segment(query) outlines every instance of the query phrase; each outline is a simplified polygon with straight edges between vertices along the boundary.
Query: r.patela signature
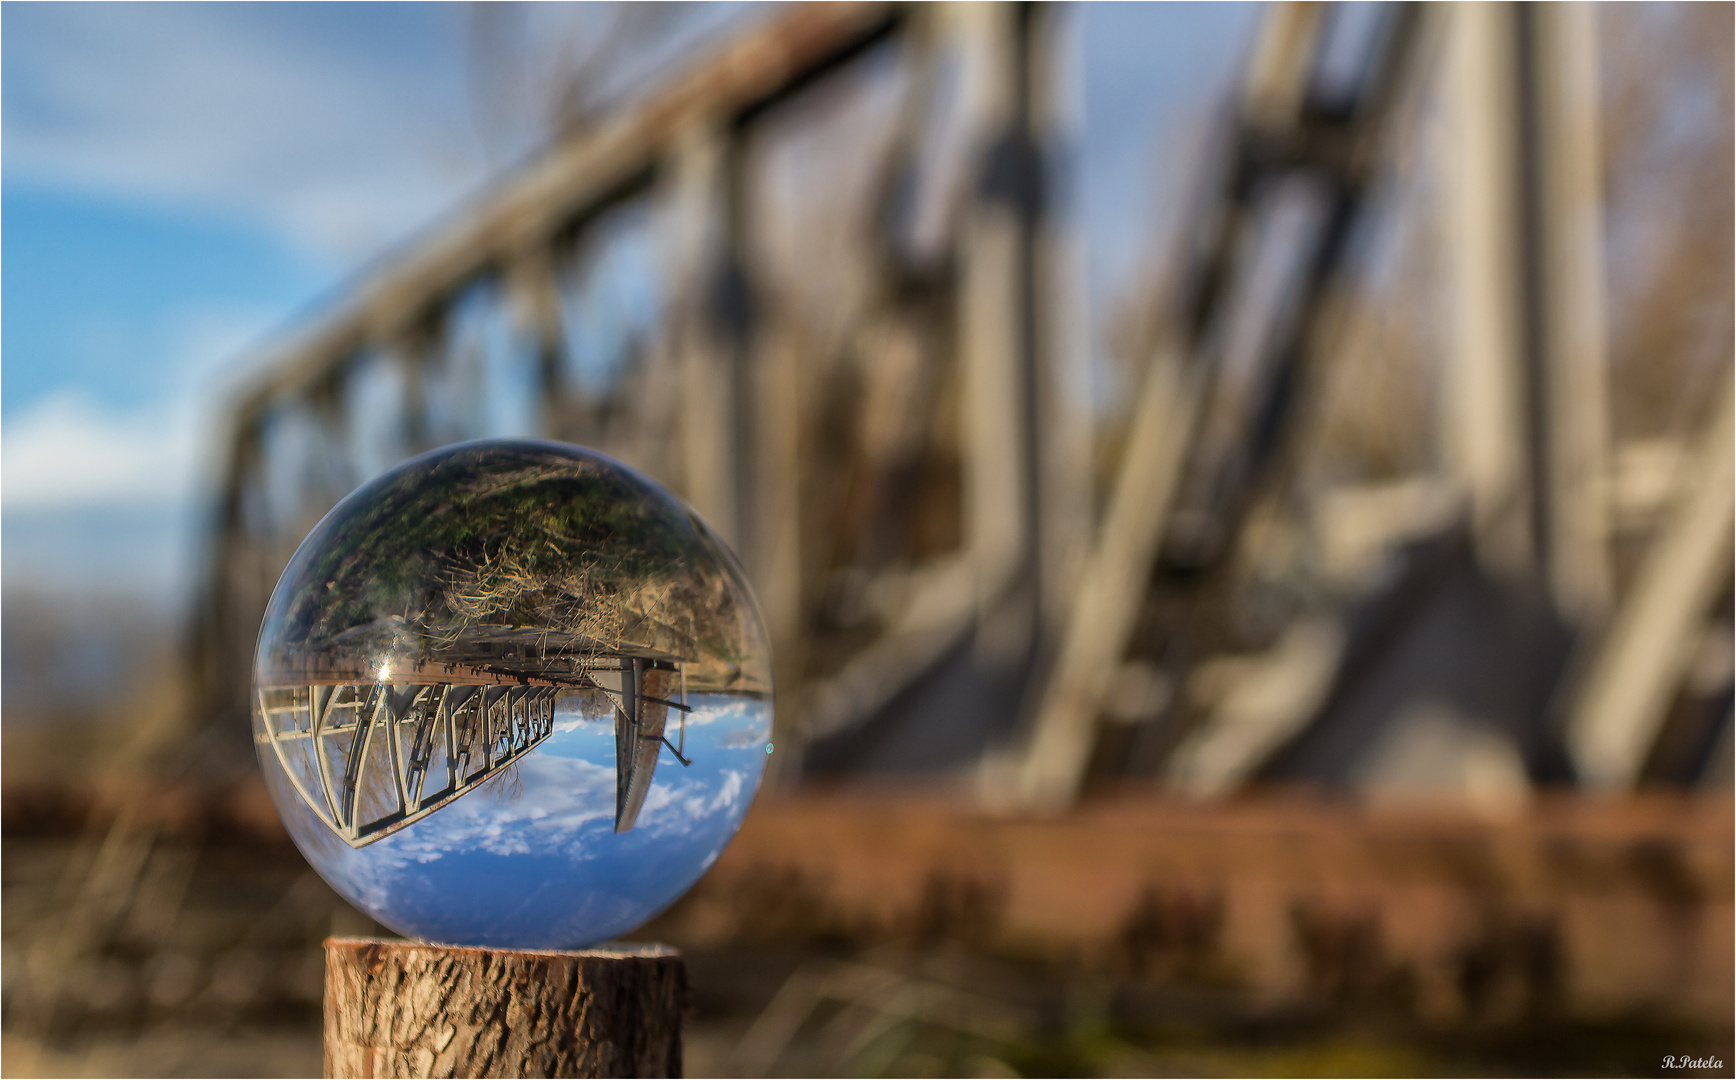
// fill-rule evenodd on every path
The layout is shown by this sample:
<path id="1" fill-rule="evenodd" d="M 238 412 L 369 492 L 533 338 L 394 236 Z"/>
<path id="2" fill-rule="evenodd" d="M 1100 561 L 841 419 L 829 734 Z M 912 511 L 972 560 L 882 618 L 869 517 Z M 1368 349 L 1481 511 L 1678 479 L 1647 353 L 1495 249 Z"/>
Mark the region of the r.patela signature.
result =
<path id="1" fill-rule="evenodd" d="M 1722 1069 L 1724 1065 L 1721 1059 L 1714 1056 L 1696 1057 L 1684 1055 L 1666 1055 L 1663 1059 L 1663 1069 Z"/>

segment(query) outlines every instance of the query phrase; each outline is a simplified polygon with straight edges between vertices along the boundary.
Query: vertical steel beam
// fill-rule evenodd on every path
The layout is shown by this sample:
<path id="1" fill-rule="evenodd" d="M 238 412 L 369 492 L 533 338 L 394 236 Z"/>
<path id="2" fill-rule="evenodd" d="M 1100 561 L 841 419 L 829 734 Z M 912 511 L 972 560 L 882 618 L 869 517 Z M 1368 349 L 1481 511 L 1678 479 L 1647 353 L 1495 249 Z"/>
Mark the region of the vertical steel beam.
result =
<path id="1" fill-rule="evenodd" d="M 1468 495 L 1480 554 L 1493 569 L 1539 572 L 1562 615 L 1580 622 L 1599 620 L 1609 599 L 1605 478 L 1607 427 L 1601 202 L 1595 16 L 1586 4 L 1535 5 L 1482 1 L 1458 6 L 1450 12 L 1455 185 L 1454 260 L 1457 316 L 1447 425 L 1456 469 Z"/>
<path id="2" fill-rule="evenodd" d="M 404 714 L 395 713 L 391 706 L 390 689 L 385 687 L 382 694 L 383 722 L 387 739 L 389 764 L 392 774 L 399 812 L 408 814 L 410 801 L 406 773 L 406 761 L 401 742 L 403 720 L 414 711 L 426 688 L 419 688 L 406 706 Z"/>
<path id="3" fill-rule="evenodd" d="M 1079 8 L 1055 4 L 1038 8 L 1030 59 L 1032 89 L 1031 128 L 1042 153 L 1041 167 L 1047 194 L 1035 230 L 1032 252 L 1038 369 L 1033 410 L 1038 506 L 1035 556 L 1039 567 L 1039 638 L 1050 647 L 1059 640 L 1076 599 L 1093 532 L 1092 427 L 1090 412 L 1090 329 L 1083 231 L 1078 200 L 1077 157 L 1084 137 L 1083 55 Z"/>
<path id="4" fill-rule="evenodd" d="M 1520 255 L 1523 207 L 1519 150 L 1519 48 L 1515 7 L 1503 0 L 1477 0 L 1451 7 L 1448 50 L 1452 185 L 1451 259 L 1455 309 L 1446 408 L 1447 457 L 1466 492 L 1479 557 L 1492 568 L 1513 574 L 1529 570 L 1535 557 L 1526 415 L 1525 286 Z"/>
<path id="5" fill-rule="evenodd" d="M 1607 547 L 1605 329 L 1595 15 L 1586 4 L 1538 5 L 1480 1 L 1451 9 L 1451 93 L 1454 146 L 1456 339 L 1447 402 L 1451 460 L 1467 493 L 1480 555 L 1492 569 L 1539 573 L 1561 614 L 1575 621 L 1597 623 L 1608 605 L 1610 588 Z"/>
<path id="6" fill-rule="evenodd" d="M 754 442 L 753 561 L 749 566 L 772 647 L 774 685 L 797 686 L 804 666 L 804 646 L 801 531 L 802 425 L 808 414 L 804 394 L 804 359 L 790 331 L 773 325 L 752 344 L 754 393 L 751 407 L 756 435 Z M 775 722 L 780 729 L 775 740 L 794 751 L 799 742 L 789 734 L 804 729 L 799 697 L 793 694 L 780 701 Z M 800 754 L 793 752 L 779 756 L 772 780 L 794 773 Z"/>
<path id="7" fill-rule="evenodd" d="M 511 260 L 506 275 L 507 292 L 516 332 L 528 339 L 534 352 L 537 386 L 538 432 L 545 437 L 559 437 L 565 412 L 562 396 L 561 361 L 564 349 L 564 338 L 554 258 L 549 237 L 540 237 L 524 244 Z"/>
<path id="8" fill-rule="evenodd" d="M 1531 105 L 1535 112 L 1534 229 L 1543 279 L 1533 303 L 1542 334 L 1540 364 L 1549 393 L 1538 414 L 1545 428 L 1546 496 L 1540 509 L 1548 520 L 1545 562 L 1549 586 L 1559 609 L 1570 618 L 1594 624 L 1602 620 L 1610 601 L 1607 476 L 1608 432 L 1605 278 L 1596 9 L 1589 3 L 1576 1 L 1524 7 L 1532 26 Z"/>
<path id="9" fill-rule="evenodd" d="M 397 335 L 391 347 L 398 356 L 404 373 L 404 435 L 407 453 L 411 455 L 419 454 L 435 445 L 435 434 L 432 429 L 428 388 L 428 369 L 437 353 L 441 331 L 436 319 L 426 319 Z"/>
<path id="10" fill-rule="evenodd" d="M 329 760 L 325 751 L 324 737 L 327 733 L 332 709 L 337 707 L 339 695 L 345 691 L 343 687 L 329 688 L 322 708 L 316 694 L 311 698 L 313 706 L 313 722 L 310 740 L 322 793 L 334 824 L 341 828 L 343 819 L 340 801 L 335 790 Z"/>
<path id="11" fill-rule="evenodd" d="M 375 729 L 382 724 L 381 713 L 385 711 L 389 688 L 387 684 L 375 683 L 367 700 L 357 708 L 355 726 L 345 768 L 343 797 L 343 823 L 349 839 L 354 840 L 358 835 L 359 824 L 358 817 L 363 777 Z"/>
<path id="12" fill-rule="evenodd" d="M 682 490 L 687 499 L 727 543 L 738 544 L 741 538 L 735 495 L 738 488 L 730 357 L 720 346 L 712 321 L 711 291 L 715 283 L 725 225 L 727 132 L 718 118 L 706 116 L 692 120 L 677 137 L 672 154 L 672 185 L 667 246 L 669 270 L 676 296 L 673 336 L 682 372 L 681 440 L 682 444 Z"/>
<path id="13" fill-rule="evenodd" d="M 973 118 L 971 135 L 982 163 L 977 189 L 963 220 L 960 247 L 959 353 L 963 394 L 964 542 L 977 575 L 978 653 L 993 666 L 1026 660 L 1035 634 L 1040 581 L 1035 546 L 1040 533 L 1037 410 L 1039 379 L 1034 252 L 1044 184 L 1041 154 L 1032 127 L 1031 10 L 1018 4 L 963 5 L 951 13 L 963 60 L 963 87 Z"/>

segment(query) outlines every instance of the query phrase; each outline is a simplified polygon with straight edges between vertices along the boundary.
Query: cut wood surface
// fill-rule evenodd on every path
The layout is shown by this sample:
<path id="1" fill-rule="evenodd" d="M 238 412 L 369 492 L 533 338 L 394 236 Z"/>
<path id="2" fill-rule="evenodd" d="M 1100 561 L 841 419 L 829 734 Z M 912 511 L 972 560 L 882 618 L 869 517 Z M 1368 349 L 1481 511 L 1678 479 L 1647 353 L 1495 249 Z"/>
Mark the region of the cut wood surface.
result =
<path id="1" fill-rule="evenodd" d="M 658 945 L 577 951 L 526 951 L 457 947 L 375 939 L 332 938 L 325 941 L 324 1068 L 326 1077 L 660 1077 L 682 1075 L 680 1023 L 686 984 L 684 964 L 678 952 Z"/>

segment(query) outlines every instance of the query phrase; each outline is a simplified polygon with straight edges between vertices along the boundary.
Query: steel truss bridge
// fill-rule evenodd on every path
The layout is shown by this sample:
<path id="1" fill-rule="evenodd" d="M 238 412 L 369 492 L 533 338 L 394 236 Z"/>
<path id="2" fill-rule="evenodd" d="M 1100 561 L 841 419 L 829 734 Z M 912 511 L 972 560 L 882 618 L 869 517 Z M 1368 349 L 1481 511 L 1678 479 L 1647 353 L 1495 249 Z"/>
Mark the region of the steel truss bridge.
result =
<path id="1" fill-rule="evenodd" d="M 1703 775 L 1709 749 L 1664 770 L 1671 746 L 1728 746 L 1728 676 L 1696 690 L 1687 660 L 1729 627 L 1732 403 L 1728 370 L 1700 430 L 1680 432 L 1662 503 L 1617 505 L 1619 448 L 1606 425 L 1614 384 L 1606 360 L 1597 19 L 1588 5 L 1271 5 L 1185 223 L 1130 332 L 1127 429 L 1095 490 L 1088 333 L 1068 152 L 1078 136 L 1067 7 L 1041 4 L 869 4 L 788 5 L 643 99 L 566 138 L 365 279 L 287 345 L 234 406 L 195 648 L 198 712 L 231 731 L 248 708 L 252 641 L 278 575 L 306 531 L 355 484 L 415 452 L 498 433 L 493 408 L 523 411 L 512 431 L 584 443 L 617 457 L 682 494 L 736 551 L 761 601 L 780 690 L 771 777 L 984 771 L 1013 801 L 1054 808 L 1093 783 L 1136 777 L 1202 795 L 1283 779 L 1355 787 L 1362 759 L 1414 700 L 1441 698 L 1503 730 L 1532 782 L 1624 790 L 1652 775 Z M 1452 595 L 1415 543 L 1426 536 L 1459 581 L 1538 617 L 1493 617 L 1451 647 L 1414 645 L 1416 663 L 1398 673 L 1395 640 L 1421 642 Z M 1347 457 L 1386 373 L 1416 391 L 1412 472 Z M 1253 737 L 1210 667 L 1219 660 L 1309 687 Z M 659 300 L 631 327 L 615 327 L 609 283 L 644 250 Z M 1408 572 L 1383 585 L 1323 555 L 1351 535 Z M 1291 680 L 1289 643 L 1366 625 L 1309 661 L 1317 675 Z M 1416 297 L 1439 295 L 1451 317 L 1387 320 Z M 341 786 L 310 802 L 358 838 Z M 392 790 L 406 819 L 418 805 L 404 771 Z M 1402 321 L 1422 345 L 1377 347 Z M 617 823 L 631 827 L 630 783 L 618 797 Z M 1615 553 L 1632 551 L 1639 567 L 1617 576 Z M 1476 655 L 1474 679 L 1442 659 Z M 1424 273 L 1377 271 L 1413 258 Z"/>
<path id="2" fill-rule="evenodd" d="M 691 764 L 678 745 L 667 743 L 664 732 L 669 709 L 690 712 L 686 703 L 667 699 L 667 687 L 685 675 L 679 664 L 627 656 L 581 679 L 529 679 L 509 686 L 486 680 L 487 673 L 457 665 L 449 682 L 422 682 L 321 680 L 258 688 L 256 741 L 270 749 L 296 793 L 324 825 L 353 848 L 364 847 L 408 827 L 503 774 L 553 735 L 557 695 L 568 690 L 600 690 L 614 705 L 617 776 L 615 832 L 632 830 L 653 779 L 660 751 L 666 743 L 683 765 Z"/>

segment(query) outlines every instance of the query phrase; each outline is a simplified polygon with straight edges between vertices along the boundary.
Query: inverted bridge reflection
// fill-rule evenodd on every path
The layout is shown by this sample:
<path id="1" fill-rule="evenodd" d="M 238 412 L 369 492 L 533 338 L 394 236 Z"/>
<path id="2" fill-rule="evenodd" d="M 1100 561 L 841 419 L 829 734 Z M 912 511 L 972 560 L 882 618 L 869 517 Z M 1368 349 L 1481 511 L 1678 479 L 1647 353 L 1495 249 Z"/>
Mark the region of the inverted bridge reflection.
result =
<path id="1" fill-rule="evenodd" d="M 553 734 L 558 695 L 564 692 L 597 692 L 611 702 L 615 725 L 617 785 L 615 832 L 627 832 L 635 826 L 665 744 L 684 766 L 685 722 L 680 747 L 664 737 L 670 708 L 686 715 L 684 667 L 670 660 L 623 656 L 598 659 L 586 674 L 577 678 L 544 677 L 503 684 L 493 672 L 461 665 L 438 665 L 449 679 L 438 682 L 327 679 L 264 687 L 258 691 L 259 728 L 255 739 L 271 749 L 289 783 L 320 822 L 352 848 L 365 847 L 415 823 L 492 780 L 510 781 L 509 769 Z M 683 701 L 668 698 L 678 685 Z"/>

